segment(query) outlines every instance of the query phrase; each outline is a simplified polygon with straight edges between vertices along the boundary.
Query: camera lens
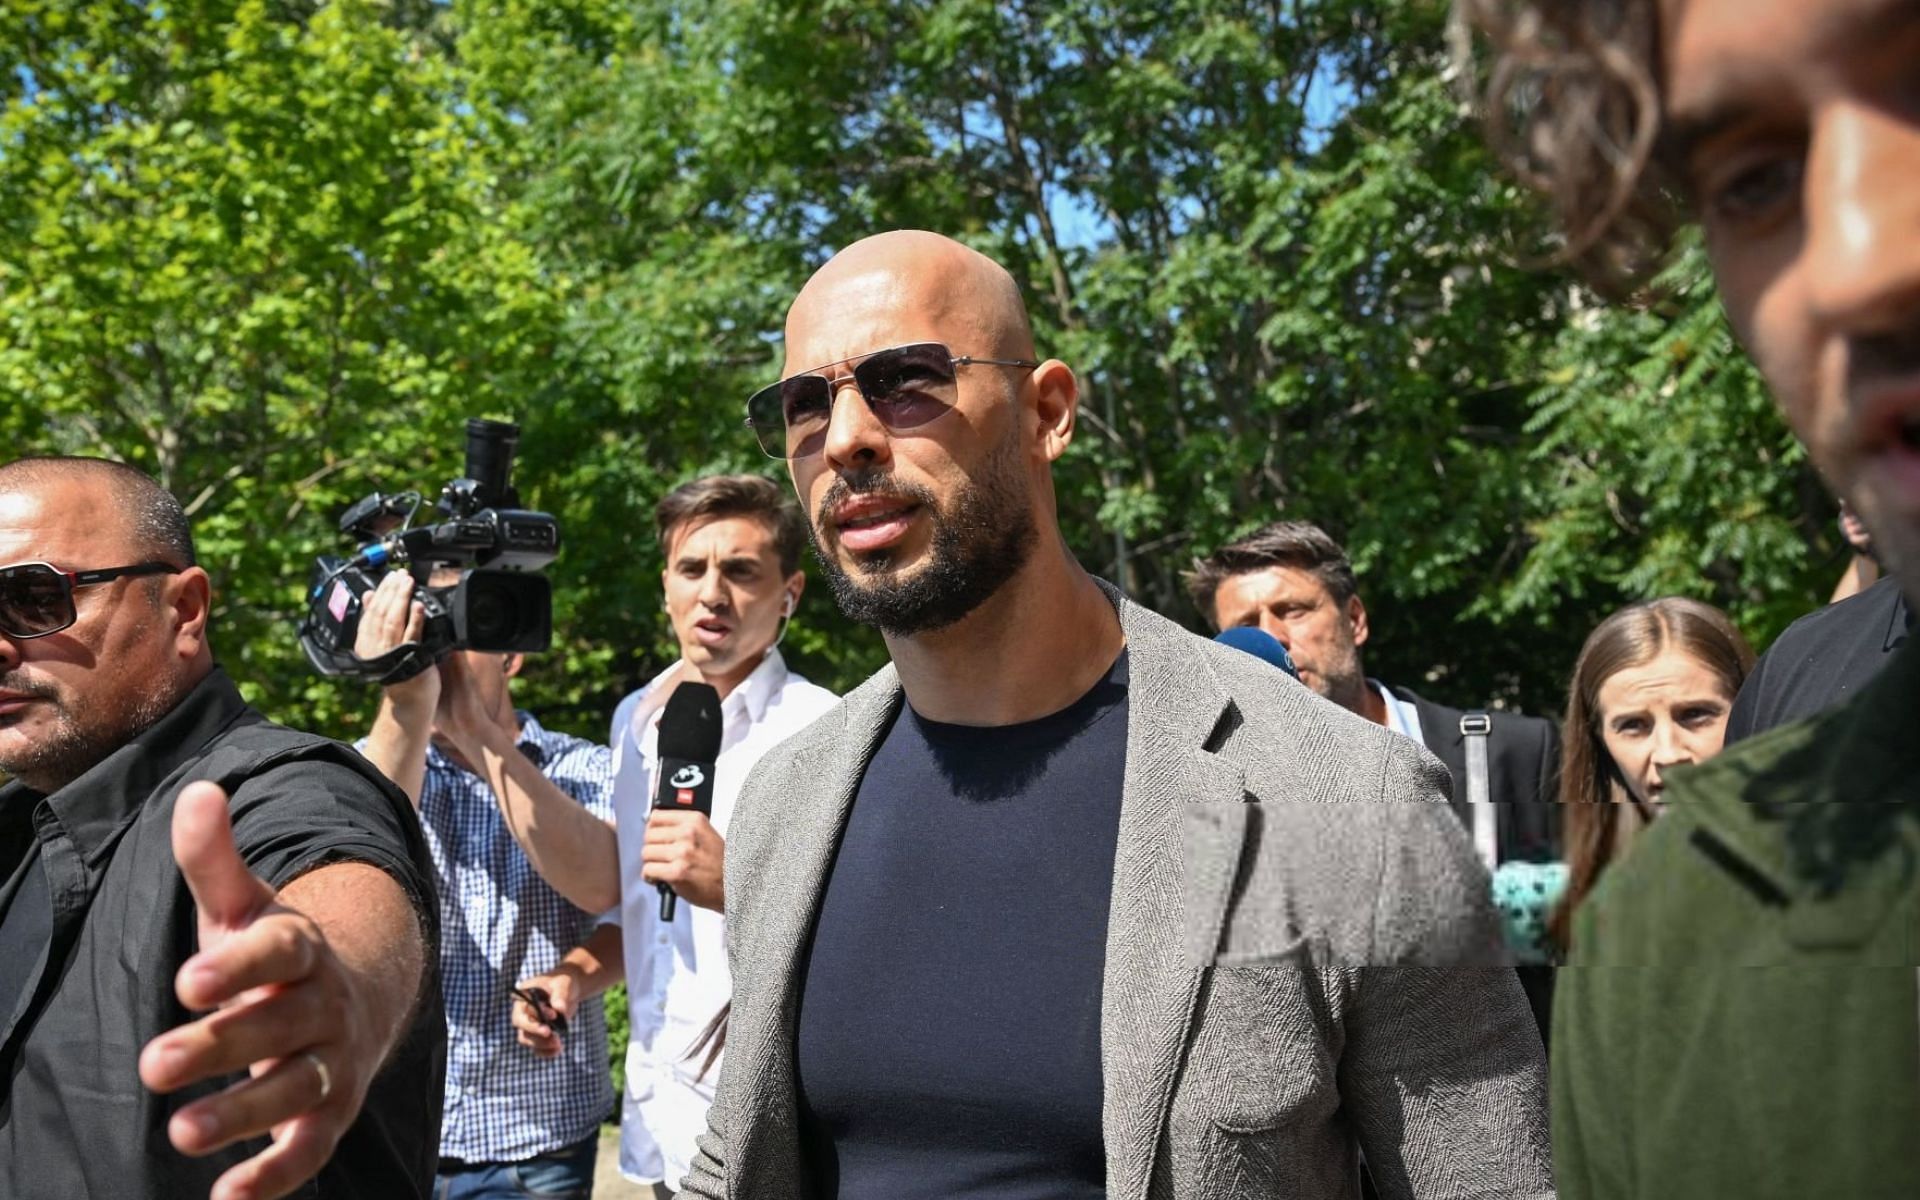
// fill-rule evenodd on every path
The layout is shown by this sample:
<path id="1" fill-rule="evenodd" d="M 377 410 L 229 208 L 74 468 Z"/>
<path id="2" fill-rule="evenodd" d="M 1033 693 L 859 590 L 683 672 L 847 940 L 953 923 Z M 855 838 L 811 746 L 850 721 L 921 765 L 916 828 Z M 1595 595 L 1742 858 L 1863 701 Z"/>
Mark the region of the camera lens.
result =
<path id="1" fill-rule="evenodd" d="M 534 652 L 547 649 L 551 638 L 551 612 L 550 585 L 545 578 L 533 574 L 480 570 L 465 574 L 455 598 L 456 634 L 460 645 L 485 652 Z"/>
<path id="2" fill-rule="evenodd" d="M 513 642 L 519 629 L 519 607 L 514 596 L 506 590 L 492 587 L 481 587 L 470 591 L 468 599 L 467 623 L 469 639 L 476 646 L 489 646 L 505 644 Z"/>

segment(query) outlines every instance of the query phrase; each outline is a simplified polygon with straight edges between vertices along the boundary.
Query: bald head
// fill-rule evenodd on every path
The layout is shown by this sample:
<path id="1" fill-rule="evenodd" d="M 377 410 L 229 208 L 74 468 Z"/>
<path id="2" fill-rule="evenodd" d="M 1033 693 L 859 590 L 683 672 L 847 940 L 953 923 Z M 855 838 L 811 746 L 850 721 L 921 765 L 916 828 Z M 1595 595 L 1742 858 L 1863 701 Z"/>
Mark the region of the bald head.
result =
<path id="1" fill-rule="evenodd" d="M 941 341 L 957 354 L 1016 359 L 1036 358 L 1030 323 L 1018 285 L 1006 269 L 988 257 L 947 237 L 926 231 L 906 230 L 883 233 L 855 242 L 834 256 L 811 277 L 790 307 L 787 320 L 788 372 L 807 370 L 884 347 L 918 341 Z"/>
<path id="2" fill-rule="evenodd" d="M 195 549 L 188 521 L 179 501 L 146 474 L 124 464 L 104 459 L 80 457 L 29 457 L 0 466 L 0 492 L 37 491 L 61 486 L 102 501 L 96 507 L 126 540 L 126 549 L 138 557 L 162 560 L 181 568 L 196 565 Z"/>

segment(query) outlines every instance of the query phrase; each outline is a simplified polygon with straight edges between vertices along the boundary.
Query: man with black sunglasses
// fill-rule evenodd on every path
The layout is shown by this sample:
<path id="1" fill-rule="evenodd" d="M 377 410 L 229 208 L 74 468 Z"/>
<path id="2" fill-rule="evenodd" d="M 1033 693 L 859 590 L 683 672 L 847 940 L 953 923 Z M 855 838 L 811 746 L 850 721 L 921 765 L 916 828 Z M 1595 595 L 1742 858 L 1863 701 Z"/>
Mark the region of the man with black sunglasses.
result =
<path id="1" fill-rule="evenodd" d="M 1051 467 L 1072 442 L 1079 394 L 1072 370 L 1037 354 L 1017 285 L 986 257 L 935 234 L 898 231 L 851 245 L 812 277 L 787 316 L 788 377 L 751 399 L 748 419 L 764 451 L 787 461 L 820 560 L 842 608 L 883 632 L 893 663 L 759 763 L 738 801 L 727 851 L 726 917 L 734 996 L 722 1078 L 684 1195 L 848 1198 L 1187 1196 L 1218 1200 L 1356 1194 L 1361 1151 L 1383 1196 L 1548 1196 L 1543 1055 L 1516 978 L 1504 965 L 1484 874 L 1448 805 L 1446 771 L 1417 745 L 1322 699 L 1254 657 L 1204 640 L 1133 604 L 1077 565 L 1058 527 Z"/>
<path id="2" fill-rule="evenodd" d="M 12 777 L 0 794 L 0 1194 L 12 1200 L 82 1196 L 282 1197 L 312 1179 L 318 1196 L 425 1197 L 437 1138 L 445 1037 L 429 962 L 438 933 L 429 860 L 403 797 L 345 746 L 267 724 L 214 663 L 208 637 L 210 588 L 179 504 L 149 478 L 119 463 L 74 459 L 24 459 L 0 467 L 0 771 Z"/>

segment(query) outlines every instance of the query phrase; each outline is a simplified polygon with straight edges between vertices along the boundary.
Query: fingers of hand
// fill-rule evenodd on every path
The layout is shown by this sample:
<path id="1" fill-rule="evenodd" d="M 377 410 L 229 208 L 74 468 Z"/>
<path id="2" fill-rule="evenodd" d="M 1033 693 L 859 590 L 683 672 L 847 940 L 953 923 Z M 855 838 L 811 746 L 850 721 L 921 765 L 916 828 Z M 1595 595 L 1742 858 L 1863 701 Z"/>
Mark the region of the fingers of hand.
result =
<path id="1" fill-rule="evenodd" d="M 268 912 L 244 929 L 233 932 L 186 961 L 176 976 L 176 992 L 183 1005 L 194 1011 L 205 1011 L 241 996 L 252 989 L 308 981 L 315 975 L 325 943 L 324 936 L 307 916 L 290 910 L 280 909 Z"/>
<path id="2" fill-rule="evenodd" d="M 703 813 L 662 808 L 653 810 L 648 817 L 643 843 L 647 846 L 681 843 L 718 845 L 720 840 L 708 817 Z"/>
<path id="3" fill-rule="evenodd" d="M 560 1039 L 544 1026 L 539 1026 L 535 1029 L 517 1028 L 516 1037 L 520 1044 L 530 1049 L 537 1057 L 544 1058 L 556 1057 L 561 1053 L 562 1045 Z"/>
<path id="4" fill-rule="evenodd" d="M 717 837 L 704 836 L 696 829 L 655 837 L 651 831 L 642 848 L 642 867 L 651 866 L 688 870 L 701 869 L 718 869 L 722 861 L 722 845 Z"/>
<path id="5" fill-rule="evenodd" d="M 212 1189 L 209 1200 L 274 1200 L 287 1195 L 316 1174 L 332 1154 L 351 1117 L 351 1109 L 336 1109 L 339 1092 L 336 1082 L 334 1097 L 322 1111 L 294 1119 L 275 1131 L 273 1145 L 223 1174 Z M 310 1089 L 319 1094 L 311 1062 L 301 1059 L 283 1065 L 296 1074 L 304 1072 Z"/>
<path id="6" fill-rule="evenodd" d="M 389 573 L 365 600 L 355 640 L 355 653 L 361 657 L 375 657 L 390 650 L 409 638 L 411 621 L 413 583 L 411 576 L 404 571 L 395 570 Z"/>
<path id="7" fill-rule="evenodd" d="M 274 891 L 251 874 L 234 845 L 225 791 L 213 783 L 203 781 L 188 785 L 177 796 L 171 830 L 173 853 L 198 910 L 201 942 L 205 946 L 211 932 L 240 928 L 274 901 Z"/>
<path id="8" fill-rule="evenodd" d="M 237 1140 L 260 1136 L 316 1110 L 331 1111 L 344 1107 L 349 1118 L 352 1108 L 338 1104 L 345 1088 L 330 1065 L 324 1078 L 317 1064 L 327 1061 L 325 1050 L 289 1054 L 261 1073 L 179 1109 L 168 1122 L 168 1137 L 177 1150 L 192 1156 L 205 1155 Z"/>
<path id="9" fill-rule="evenodd" d="M 297 987 L 259 993 L 255 999 L 226 1008 L 154 1038 L 141 1052 L 138 1067 L 143 1084 L 156 1092 L 169 1093 L 198 1081 L 238 1072 L 255 1064 L 292 1055 L 299 1048 L 331 1041 L 340 1037 L 337 1016 L 342 1006 L 318 987 Z"/>
<path id="10" fill-rule="evenodd" d="M 513 1004 L 511 1019 L 518 1041 L 533 1050 L 536 1055 L 544 1058 L 558 1055 L 562 1047 L 560 1038 L 535 1009 L 523 999 L 516 997 Z M 541 977 L 521 986 L 549 988 L 553 980 Z M 550 1003 L 554 1009 L 569 1017 L 571 1013 L 560 1008 L 558 1000 L 549 991 Z"/>

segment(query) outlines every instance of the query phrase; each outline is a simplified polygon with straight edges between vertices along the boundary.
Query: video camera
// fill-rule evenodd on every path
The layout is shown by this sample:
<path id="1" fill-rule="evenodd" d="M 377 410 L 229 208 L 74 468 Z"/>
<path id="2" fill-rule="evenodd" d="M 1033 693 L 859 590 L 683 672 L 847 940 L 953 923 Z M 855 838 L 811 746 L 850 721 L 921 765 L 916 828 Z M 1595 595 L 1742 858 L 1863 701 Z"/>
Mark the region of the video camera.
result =
<path id="1" fill-rule="evenodd" d="M 551 641 L 551 586 L 538 572 L 554 559 L 560 547 L 560 525 L 550 514 L 523 510 L 509 479 L 519 436 L 517 424 L 470 418 L 466 423 L 465 475 L 446 484 L 434 508 L 444 520 L 416 527 L 412 522 L 424 499 L 419 492 L 366 496 L 343 514 L 339 528 L 363 545 L 351 558 L 323 555 L 316 560 L 307 613 L 298 630 L 301 646 L 316 669 L 325 675 L 372 679 L 386 685 L 412 678 L 458 648 L 503 653 L 547 650 Z M 408 568 L 415 579 L 414 599 L 425 608 L 426 620 L 420 639 L 368 660 L 353 654 L 365 598 L 387 573 L 387 569 Z M 434 566 L 462 567 L 458 583 L 428 586 Z"/>

